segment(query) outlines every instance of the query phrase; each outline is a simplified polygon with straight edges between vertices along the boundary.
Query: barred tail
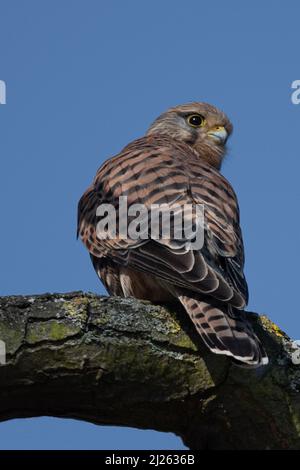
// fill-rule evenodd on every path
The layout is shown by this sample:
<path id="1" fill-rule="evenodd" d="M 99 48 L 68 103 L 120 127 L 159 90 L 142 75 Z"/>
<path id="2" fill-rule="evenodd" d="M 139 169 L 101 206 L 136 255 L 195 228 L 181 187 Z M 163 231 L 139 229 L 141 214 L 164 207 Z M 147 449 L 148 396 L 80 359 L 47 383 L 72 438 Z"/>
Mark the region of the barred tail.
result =
<path id="1" fill-rule="evenodd" d="M 179 295 L 179 299 L 186 310 L 207 347 L 213 352 L 217 354 L 223 354 L 231 357 L 246 366 L 257 367 L 268 364 L 268 358 L 260 342 L 246 318 L 245 312 L 236 310 L 227 305 L 215 307 L 204 301 L 195 299 L 184 295 Z"/>

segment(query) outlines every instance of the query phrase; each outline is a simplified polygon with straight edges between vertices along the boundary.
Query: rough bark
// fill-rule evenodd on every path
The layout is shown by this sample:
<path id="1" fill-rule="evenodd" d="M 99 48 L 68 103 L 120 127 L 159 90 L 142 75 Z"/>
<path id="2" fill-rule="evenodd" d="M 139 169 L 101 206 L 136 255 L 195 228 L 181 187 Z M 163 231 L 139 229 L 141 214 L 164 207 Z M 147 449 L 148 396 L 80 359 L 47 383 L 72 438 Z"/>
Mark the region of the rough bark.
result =
<path id="1" fill-rule="evenodd" d="M 0 365 L 0 421 L 16 418 L 46 415 L 79 419 L 101 424 L 108 424 L 172 432 L 181 437 L 186 446 L 192 449 L 300 449 L 300 367 L 291 361 L 292 343 L 285 333 L 264 316 L 251 315 L 253 326 L 266 346 L 271 362 L 270 366 L 257 370 L 244 369 L 236 366 L 227 358 L 209 353 L 202 345 L 183 312 L 132 299 L 110 298 L 75 291 L 75 293 L 6 297 L 0 298 L 0 339 L 6 343 L 6 364 Z"/>

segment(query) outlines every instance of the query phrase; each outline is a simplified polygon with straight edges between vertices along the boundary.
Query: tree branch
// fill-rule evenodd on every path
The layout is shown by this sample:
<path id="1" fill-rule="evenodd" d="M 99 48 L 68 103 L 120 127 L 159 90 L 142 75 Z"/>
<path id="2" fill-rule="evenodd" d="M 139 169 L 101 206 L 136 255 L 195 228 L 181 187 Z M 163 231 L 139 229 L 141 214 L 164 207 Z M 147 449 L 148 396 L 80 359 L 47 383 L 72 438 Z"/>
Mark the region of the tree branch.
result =
<path id="1" fill-rule="evenodd" d="M 228 358 L 212 354 L 204 349 L 184 313 L 132 299 L 110 298 L 76 292 L 65 294 L 48 294 L 37 296 L 4 297 L 0 299 L 0 340 L 5 342 L 7 351 L 6 364 L 0 366 L 0 421 L 16 418 L 46 415 L 79 419 L 95 423 L 127 426 L 173 432 L 182 438 L 185 445 L 192 449 L 300 449 L 300 367 L 291 362 L 292 343 L 284 333 L 264 316 L 251 315 L 254 328 L 266 346 L 271 362 L 269 367 L 258 370 L 243 369 L 234 365 Z"/>

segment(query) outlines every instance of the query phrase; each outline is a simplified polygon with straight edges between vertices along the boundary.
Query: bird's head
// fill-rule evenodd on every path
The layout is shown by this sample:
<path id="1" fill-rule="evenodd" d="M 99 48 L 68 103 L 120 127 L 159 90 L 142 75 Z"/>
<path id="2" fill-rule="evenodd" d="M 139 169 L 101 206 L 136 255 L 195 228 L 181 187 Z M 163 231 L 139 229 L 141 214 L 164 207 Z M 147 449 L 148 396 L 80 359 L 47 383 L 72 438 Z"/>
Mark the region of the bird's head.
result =
<path id="1" fill-rule="evenodd" d="M 232 125 L 228 118 L 224 113 L 213 106 L 206 103 L 199 103 L 196 102 L 182 105 L 171 108 L 157 118 L 149 128 L 147 135 L 162 134 L 179 141 L 184 142 L 190 146 L 198 153 L 200 158 L 219 169 L 226 151 L 226 142 L 233 129 Z"/>

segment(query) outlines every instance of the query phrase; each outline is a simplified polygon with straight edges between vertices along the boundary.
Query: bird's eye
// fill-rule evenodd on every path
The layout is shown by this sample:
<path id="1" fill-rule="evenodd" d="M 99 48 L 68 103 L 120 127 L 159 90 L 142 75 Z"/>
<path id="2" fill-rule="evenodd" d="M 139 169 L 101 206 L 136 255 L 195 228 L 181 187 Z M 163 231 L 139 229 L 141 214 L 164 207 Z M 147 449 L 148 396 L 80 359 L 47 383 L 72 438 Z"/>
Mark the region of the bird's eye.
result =
<path id="1" fill-rule="evenodd" d="M 187 117 L 187 123 L 193 127 L 201 127 L 205 125 L 205 118 L 199 114 L 192 114 Z"/>

